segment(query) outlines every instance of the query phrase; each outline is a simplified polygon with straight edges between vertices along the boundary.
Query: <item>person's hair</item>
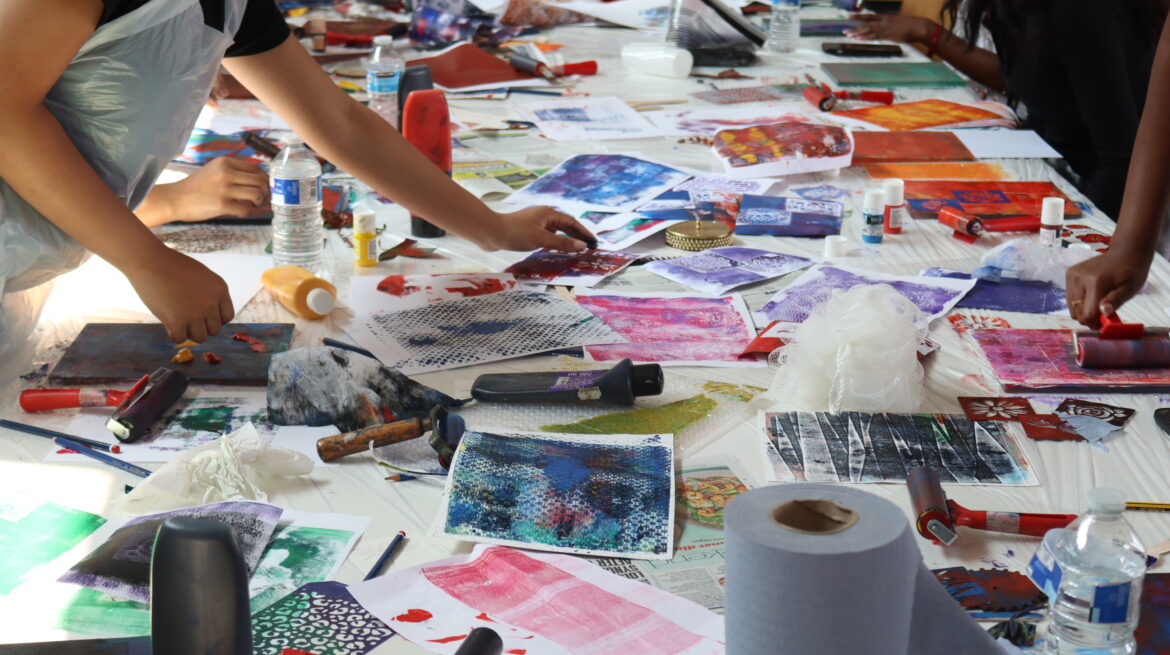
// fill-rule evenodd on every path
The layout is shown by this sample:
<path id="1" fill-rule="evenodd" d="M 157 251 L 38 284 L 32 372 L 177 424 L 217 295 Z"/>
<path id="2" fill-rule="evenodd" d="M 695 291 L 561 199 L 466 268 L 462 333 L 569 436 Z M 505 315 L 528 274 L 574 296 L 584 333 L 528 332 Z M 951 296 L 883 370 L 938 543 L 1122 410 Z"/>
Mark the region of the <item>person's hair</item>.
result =
<path id="1" fill-rule="evenodd" d="M 996 47 L 1001 57 L 1011 57 L 1019 44 L 1030 44 L 1034 48 L 1039 48 L 1044 41 L 1044 15 L 1053 1 L 1059 4 L 1059 0 L 946 0 L 940 12 L 940 19 L 944 25 L 949 25 L 967 40 L 970 48 L 977 42 L 984 18 L 994 16 L 1007 27 Z M 1118 2 L 1128 4 L 1135 13 L 1135 23 L 1148 33 L 1135 35 L 1147 37 L 1156 42 L 1170 7 L 1170 0 L 1100 0 L 1104 2 Z"/>

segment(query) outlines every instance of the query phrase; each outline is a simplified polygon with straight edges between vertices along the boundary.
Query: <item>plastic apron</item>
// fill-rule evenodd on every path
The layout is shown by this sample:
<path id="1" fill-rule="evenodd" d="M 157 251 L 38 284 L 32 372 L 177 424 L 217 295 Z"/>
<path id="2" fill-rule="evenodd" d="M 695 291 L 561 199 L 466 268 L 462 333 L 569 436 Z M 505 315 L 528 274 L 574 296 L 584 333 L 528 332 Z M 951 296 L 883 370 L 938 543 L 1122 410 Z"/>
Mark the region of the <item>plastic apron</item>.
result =
<path id="1" fill-rule="evenodd" d="M 182 150 L 208 94 L 219 65 L 240 24 L 247 0 L 212 0 L 224 3 L 224 32 L 207 26 L 198 0 L 150 0 L 141 7 L 98 28 L 84 44 L 43 101 L 105 184 L 132 209 L 140 204 L 167 163 Z M 35 288 L 81 264 L 89 253 L 78 243 L 50 223 L 0 178 L 0 373 L 17 356 L 13 353 L 27 345 L 47 292 Z M 70 193 L 68 180 L 60 180 L 60 193 Z"/>

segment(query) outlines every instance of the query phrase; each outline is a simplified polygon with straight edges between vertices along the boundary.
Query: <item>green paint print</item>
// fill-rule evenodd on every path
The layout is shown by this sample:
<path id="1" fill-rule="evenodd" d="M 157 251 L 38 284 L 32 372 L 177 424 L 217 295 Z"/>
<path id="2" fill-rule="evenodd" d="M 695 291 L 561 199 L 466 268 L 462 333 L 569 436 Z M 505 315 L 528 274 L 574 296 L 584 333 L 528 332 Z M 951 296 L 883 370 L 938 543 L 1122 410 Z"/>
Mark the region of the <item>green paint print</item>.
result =
<path id="1" fill-rule="evenodd" d="M 354 534 L 347 530 L 294 526 L 278 526 L 250 582 L 251 607 L 253 613 L 261 611 L 292 592 L 306 583 L 324 581 L 347 555 L 348 545 Z"/>
<path id="2" fill-rule="evenodd" d="M 742 402 L 749 402 L 757 395 L 765 390 L 764 388 L 748 385 L 739 385 L 723 382 L 709 381 L 703 385 L 703 390 L 724 395 L 732 399 Z"/>
<path id="3" fill-rule="evenodd" d="M 149 605 L 134 601 L 116 599 L 104 593 L 82 587 L 72 598 L 57 616 L 57 627 L 73 633 L 109 637 L 126 637 L 150 635 L 150 618 Z"/>
<path id="4" fill-rule="evenodd" d="M 20 585 L 34 569 L 50 562 L 76 546 L 105 523 L 106 519 L 96 515 L 49 502 L 45 502 L 35 506 L 23 499 L 8 499 L 0 503 L 0 573 L 0 595 L 6 595 Z"/>
<path id="5" fill-rule="evenodd" d="M 705 395 L 701 394 L 686 399 L 656 407 L 641 408 L 633 410 L 602 415 L 568 424 L 557 424 L 541 426 L 540 430 L 550 432 L 584 434 L 676 434 L 690 425 L 706 417 L 717 407 L 717 402 Z"/>
<path id="6" fill-rule="evenodd" d="M 219 433 L 227 426 L 236 408 L 219 406 L 215 407 L 192 408 L 191 410 L 177 414 L 172 424 L 186 430 L 194 431 L 213 432 Z"/>

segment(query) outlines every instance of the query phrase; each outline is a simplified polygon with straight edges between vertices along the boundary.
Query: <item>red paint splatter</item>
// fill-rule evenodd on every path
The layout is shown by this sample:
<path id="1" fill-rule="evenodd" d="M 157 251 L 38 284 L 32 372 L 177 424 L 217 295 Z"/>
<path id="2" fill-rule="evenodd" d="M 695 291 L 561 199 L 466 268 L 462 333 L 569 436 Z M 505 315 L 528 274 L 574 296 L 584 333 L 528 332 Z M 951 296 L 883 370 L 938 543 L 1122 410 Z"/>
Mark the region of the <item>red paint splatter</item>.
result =
<path id="1" fill-rule="evenodd" d="M 483 621 L 492 622 L 494 623 L 495 621 L 489 618 L 485 611 L 481 613 L 481 614 L 475 617 L 475 618 Z"/>
<path id="2" fill-rule="evenodd" d="M 421 609 L 410 609 L 408 612 L 394 617 L 394 621 L 402 622 L 417 623 L 427 620 L 433 617 L 433 614 L 428 611 Z"/>
<path id="3" fill-rule="evenodd" d="M 452 636 L 439 639 L 428 640 L 429 642 L 442 644 L 449 643 L 465 639 L 468 635 L 464 634 L 462 635 Z"/>
<path id="4" fill-rule="evenodd" d="M 525 655 L 527 650 L 522 649 L 512 649 L 505 652 L 510 655 Z"/>
<path id="5" fill-rule="evenodd" d="M 210 364 L 214 365 L 222 362 L 222 359 L 213 352 L 208 351 L 203 354 L 203 359 Z"/>
<path id="6" fill-rule="evenodd" d="M 263 353 L 267 352 L 266 345 L 253 337 L 240 333 L 234 333 L 232 339 L 248 343 L 251 350 L 258 353 Z"/>
<path id="7" fill-rule="evenodd" d="M 110 447 L 110 452 L 114 454 L 120 454 L 122 453 L 122 449 L 118 445 L 114 445 Z"/>
<path id="8" fill-rule="evenodd" d="M 77 452 L 73 450 L 65 448 L 61 448 L 56 451 L 57 454 L 77 454 Z"/>

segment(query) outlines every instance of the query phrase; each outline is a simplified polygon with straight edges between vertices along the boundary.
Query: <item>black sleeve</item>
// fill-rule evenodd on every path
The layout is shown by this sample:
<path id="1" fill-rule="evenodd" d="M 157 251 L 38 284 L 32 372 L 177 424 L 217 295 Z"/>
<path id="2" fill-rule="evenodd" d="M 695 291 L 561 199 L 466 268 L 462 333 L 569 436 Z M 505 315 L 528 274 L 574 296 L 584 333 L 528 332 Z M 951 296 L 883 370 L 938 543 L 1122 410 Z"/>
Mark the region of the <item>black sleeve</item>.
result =
<path id="1" fill-rule="evenodd" d="M 248 0 L 241 24 L 234 36 L 234 42 L 225 53 L 225 57 L 238 57 L 259 54 L 272 49 L 284 42 L 290 34 L 290 30 L 275 4 L 275 0 Z"/>

